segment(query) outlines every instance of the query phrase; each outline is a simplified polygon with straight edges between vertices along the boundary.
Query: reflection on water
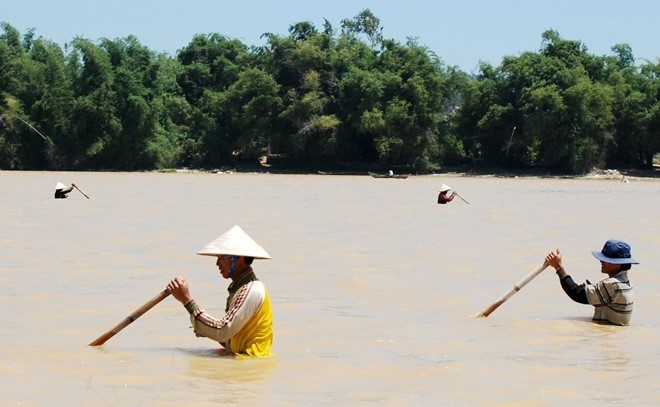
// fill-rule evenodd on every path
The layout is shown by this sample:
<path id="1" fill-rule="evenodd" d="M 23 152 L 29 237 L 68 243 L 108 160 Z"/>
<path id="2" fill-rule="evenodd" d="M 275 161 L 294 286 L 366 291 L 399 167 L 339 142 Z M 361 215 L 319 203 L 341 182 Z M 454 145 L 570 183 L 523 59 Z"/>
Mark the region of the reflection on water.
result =
<path id="1" fill-rule="evenodd" d="M 202 406 L 207 405 L 462 405 L 543 406 L 550 405 L 660 405 L 658 291 L 660 182 L 633 180 L 628 184 L 608 180 L 453 178 L 432 176 L 393 180 L 354 176 L 309 176 L 299 175 L 1 172 L 0 185 L 5 194 L 2 214 L 0 315 L 3 326 L 0 347 L 0 399 L 3 405 Z M 270 291 L 275 320 L 274 358 L 243 360 L 216 356 L 217 343 L 193 336 L 185 309 L 169 297 L 100 347 L 86 346 L 159 292 L 174 275 L 185 276 L 197 301 L 213 314 L 222 314 L 227 292 L 212 259 L 194 254 L 208 241 L 238 223 L 273 256 L 273 260 L 255 261 L 254 270 Z M 474 317 L 535 268 L 551 248 L 561 248 L 566 268 L 577 281 L 602 279 L 598 262 L 589 254 L 610 237 L 629 241 L 639 264 L 629 274 L 636 291 L 635 308 L 630 328 L 591 324 L 592 308 L 569 301 L 552 271 L 542 273 L 485 319 Z M 73 192 L 67 200 L 53 200 L 51 187 L 57 182 L 75 182 L 91 199 Z M 436 205 L 437 189 L 443 182 L 454 187 L 471 205 L 456 200 L 448 205 Z"/>
<path id="2" fill-rule="evenodd" d="M 201 349 L 199 350 L 184 350 L 197 357 L 189 357 L 189 373 L 194 376 L 219 381 L 225 384 L 232 382 L 239 382 L 250 386 L 256 385 L 269 379 L 278 361 L 276 357 L 246 360 L 230 357 L 221 357 L 222 361 L 218 361 L 217 350 Z"/>

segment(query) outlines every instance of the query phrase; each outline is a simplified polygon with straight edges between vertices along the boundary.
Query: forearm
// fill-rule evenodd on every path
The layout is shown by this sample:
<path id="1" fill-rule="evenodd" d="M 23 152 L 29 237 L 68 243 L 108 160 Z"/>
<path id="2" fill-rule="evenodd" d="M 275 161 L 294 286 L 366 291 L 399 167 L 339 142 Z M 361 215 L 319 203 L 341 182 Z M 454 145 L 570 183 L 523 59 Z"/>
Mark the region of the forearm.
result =
<path id="1" fill-rule="evenodd" d="M 568 275 L 564 269 L 563 267 L 558 268 L 560 269 L 556 269 L 556 273 L 561 281 L 563 278 L 568 276 Z"/>
<path id="2" fill-rule="evenodd" d="M 567 274 L 568 273 L 561 267 L 555 271 L 560 279 L 560 283 L 562 288 L 567 295 L 574 301 L 583 304 L 588 304 L 585 288 L 584 284 L 579 285 L 575 283 L 571 276 Z"/>
<path id="3" fill-rule="evenodd" d="M 218 320 L 209 314 L 192 299 L 183 305 L 190 315 L 190 321 L 197 336 L 202 336 L 222 343 L 227 341 L 231 336 L 229 333 L 229 329 L 230 325 L 225 323 L 224 319 Z"/>
<path id="4" fill-rule="evenodd" d="M 190 320 L 196 334 L 222 343 L 229 341 L 242 327 L 249 317 L 246 313 L 247 309 L 236 304 L 220 319 L 216 318 L 209 314 L 192 300 L 183 305 L 190 314 Z"/>

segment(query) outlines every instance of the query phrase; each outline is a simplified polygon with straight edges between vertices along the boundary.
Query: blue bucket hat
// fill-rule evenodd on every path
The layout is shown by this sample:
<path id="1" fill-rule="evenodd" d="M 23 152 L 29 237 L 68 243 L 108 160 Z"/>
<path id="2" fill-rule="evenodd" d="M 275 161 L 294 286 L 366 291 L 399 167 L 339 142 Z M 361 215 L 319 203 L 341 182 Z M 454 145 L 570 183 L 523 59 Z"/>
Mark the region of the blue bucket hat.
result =
<path id="1" fill-rule="evenodd" d="M 631 257 L 631 252 L 630 245 L 620 240 L 611 239 L 606 242 L 600 252 L 592 251 L 592 255 L 599 260 L 611 264 L 640 264 L 636 260 Z"/>

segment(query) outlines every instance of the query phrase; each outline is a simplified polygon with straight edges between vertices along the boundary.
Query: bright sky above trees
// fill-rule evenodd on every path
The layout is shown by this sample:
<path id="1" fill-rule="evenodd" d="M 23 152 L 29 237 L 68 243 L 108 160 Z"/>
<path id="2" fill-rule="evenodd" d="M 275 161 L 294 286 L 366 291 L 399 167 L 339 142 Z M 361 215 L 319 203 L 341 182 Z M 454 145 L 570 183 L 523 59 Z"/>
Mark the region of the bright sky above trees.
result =
<path id="1" fill-rule="evenodd" d="M 448 65 L 455 65 L 468 73 L 475 72 L 480 60 L 499 65 L 503 56 L 540 50 L 542 32 L 553 28 L 565 39 L 582 41 L 594 55 L 611 55 L 611 46 L 622 43 L 630 44 L 639 65 L 645 60 L 656 61 L 660 56 L 657 40 L 660 36 L 660 25 L 656 22 L 660 13 L 660 1 L 650 0 L 556 0 L 551 2 L 530 0 L 410 0 L 404 1 L 382 0 L 336 0 L 332 1 L 300 0 L 267 1 L 263 0 L 242 0 L 238 1 L 200 0 L 189 2 L 166 0 L 115 0 L 109 1 L 69 0 L 0 0 L 0 20 L 11 24 L 23 34 L 30 28 L 35 28 L 35 34 L 63 45 L 78 35 L 94 41 L 104 37 L 112 39 L 135 35 L 142 44 L 153 50 L 172 54 L 187 45 L 195 34 L 216 32 L 241 41 L 247 45 L 261 45 L 265 42 L 259 37 L 265 32 L 286 35 L 291 24 L 309 20 L 320 30 L 326 18 L 337 31 L 342 19 L 355 17 L 361 10 L 369 8 L 380 20 L 384 37 L 404 42 L 410 36 L 434 52 Z"/>

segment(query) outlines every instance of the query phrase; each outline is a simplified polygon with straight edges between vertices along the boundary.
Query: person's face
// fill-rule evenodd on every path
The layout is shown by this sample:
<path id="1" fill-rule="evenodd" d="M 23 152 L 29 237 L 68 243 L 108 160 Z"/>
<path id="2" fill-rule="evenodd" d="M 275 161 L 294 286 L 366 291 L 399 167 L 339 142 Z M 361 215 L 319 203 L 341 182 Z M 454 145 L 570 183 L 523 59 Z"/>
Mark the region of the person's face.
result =
<path id="1" fill-rule="evenodd" d="M 216 264 L 218 267 L 223 278 L 228 279 L 233 277 L 230 276 L 231 258 L 232 256 L 228 255 L 221 255 L 217 257 Z M 242 272 L 246 267 L 244 261 L 244 257 L 238 256 L 236 265 L 234 278 Z"/>
<path id="2" fill-rule="evenodd" d="M 231 256 L 225 255 L 221 255 L 217 257 L 216 265 L 217 265 L 221 274 L 223 278 L 227 279 L 230 278 L 229 275 L 230 268 L 231 262 Z"/>
<path id="3" fill-rule="evenodd" d="M 619 272 L 620 270 L 620 265 L 616 264 L 609 263 L 601 261 L 601 272 L 610 275 L 610 276 Z"/>

